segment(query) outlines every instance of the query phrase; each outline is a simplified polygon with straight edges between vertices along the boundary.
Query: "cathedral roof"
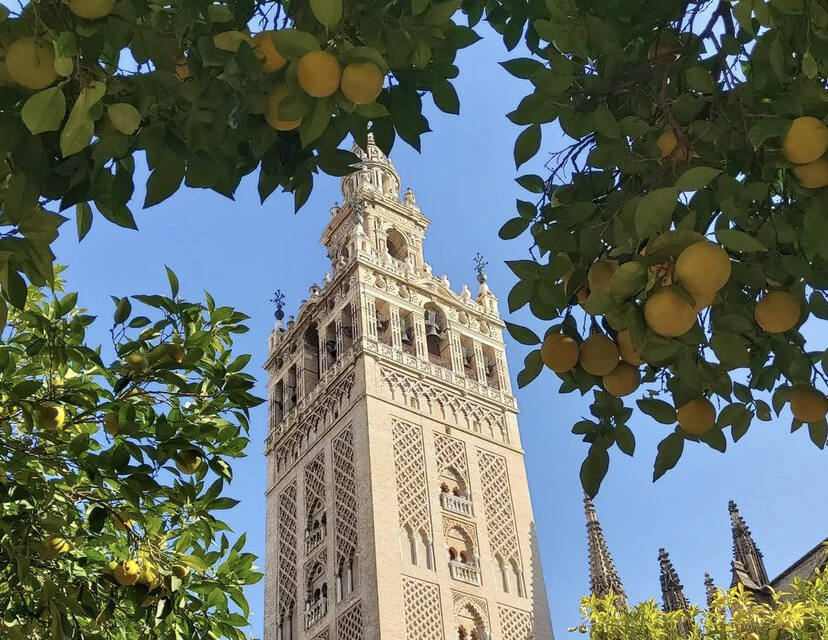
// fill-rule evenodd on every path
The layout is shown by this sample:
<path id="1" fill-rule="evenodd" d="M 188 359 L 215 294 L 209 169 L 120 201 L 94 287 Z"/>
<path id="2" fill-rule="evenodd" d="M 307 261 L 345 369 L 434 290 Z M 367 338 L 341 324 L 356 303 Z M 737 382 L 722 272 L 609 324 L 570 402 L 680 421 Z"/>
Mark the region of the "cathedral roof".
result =
<path id="1" fill-rule="evenodd" d="M 590 583 L 591 593 L 598 597 L 605 597 L 611 593 L 616 595 L 621 604 L 626 604 L 626 595 L 620 578 L 609 550 L 591 498 L 585 494 L 584 501 L 588 542 Z"/>

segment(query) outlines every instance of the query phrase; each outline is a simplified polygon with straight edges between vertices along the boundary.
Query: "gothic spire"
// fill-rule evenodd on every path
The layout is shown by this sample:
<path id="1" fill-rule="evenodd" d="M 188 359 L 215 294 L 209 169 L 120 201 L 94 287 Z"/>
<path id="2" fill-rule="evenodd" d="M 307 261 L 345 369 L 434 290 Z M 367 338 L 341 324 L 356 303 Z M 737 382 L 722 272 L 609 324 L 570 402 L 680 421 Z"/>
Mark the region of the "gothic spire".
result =
<path id="1" fill-rule="evenodd" d="M 663 610 L 667 612 L 689 609 L 689 604 L 683 592 L 683 588 L 681 584 L 676 571 L 668 554 L 664 548 L 660 548 L 658 557 L 660 568 L 660 578 L 663 602 Z"/>
<path id="2" fill-rule="evenodd" d="M 709 608 L 717 594 L 717 589 L 712 578 L 709 573 L 705 572 L 704 577 L 704 581 L 706 597 L 706 603 Z"/>
<path id="3" fill-rule="evenodd" d="M 605 597 L 611 593 L 616 594 L 619 605 L 626 606 L 626 595 L 621 581 L 606 543 L 601 526 L 597 518 L 595 508 L 591 498 L 585 494 L 584 499 L 588 540 L 590 582 L 591 593 L 598 597 Z"/>
<path id="4" fill-rule="evenodd" d="M 732 587 L 741 582 L 745 586 L 752 589 L 760 589 L 769 584 L 769 581 L 762 555 L 753 539 L 749 529 L 741 515 L 735 502 L 731 500 L 728 505 L 731 518 L 731 523 L 733 543 L 733 553 L 732 570 L 733 574 Z"/>

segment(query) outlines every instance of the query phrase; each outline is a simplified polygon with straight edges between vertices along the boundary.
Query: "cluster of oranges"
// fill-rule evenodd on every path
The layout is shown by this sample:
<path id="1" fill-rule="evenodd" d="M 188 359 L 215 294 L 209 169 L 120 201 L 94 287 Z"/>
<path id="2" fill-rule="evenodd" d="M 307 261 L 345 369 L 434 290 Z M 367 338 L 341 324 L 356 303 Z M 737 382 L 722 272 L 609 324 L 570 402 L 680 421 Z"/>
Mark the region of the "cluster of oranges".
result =
<path id="1" fill-rule="evenodd" d="M 718 293 L 731 278 L 731 263 L 727 252 L 720 246 L 705 239 L 688 245 L 668 267 L 662 270 L 667 274 L 666 283 L 658 283 L 645 300 L 643 310 L 645 323 L 652 334 L 673 339 L 684 334 L 692 328 L 700 311 L 715 303 Z M 594 333 L 580 343 L 570 336 L 562 333 L 551 333 L 546 336 L 541 349 L 541 359 L 547 367 L 560 374 L 568 373 L 578 366 L 586 373 L 600 378 L 605 391 L 617 397 L 627 396 L 637 390 L 641 381 L 639 368 L 644 362 L 640 352 L 644 345 L 635 345 L 629 330 L 618 331 L 614 340 L 601 333 Z M 800 321 L 801 309 L 798 299 L 782 289 L 769 291 L 754 306 L 755 321 L 763 331 L 770 334 L 784 333 L 795 327 Z M 676 408 L 678 423 L 684 431 L 700 437 L 710 431 L 716 423 L 716 407 L 705 397 L 697 397 Z M 821 391 L 809 386 L 798 386 L 791 390 L 788 397 L 794 417 L 803 422 L 815 422 L 823 419 L 828 411 L 828 399 Z M 588 270 L 587 279 L 590 295 L 596 291 L 609 293 L 611 279 L 619 267 L 615 261 L 599 260 Z M 565 282 L 574 272 L 574 266 L 562 278 Z"/>
<path id="2" fill-rule="evenodd" d="M 828 149 L 828 128 L 820 119 L 810 116 L 803 116 L 795 119 L 790 126 L 782 141 L 782 149 L 785 156 L 791 163 L 795 165 L 792 171 L 795 176 L 804 187 L 812 189 L 818 189 L 828 186 L 828 159 L 825 154 Z"/>
<path id="3" fill-rule="evenodd" d="M 382 71 L 373 63 L 369 61 L 350 62 L 343 68 L 337 58 L 331 52 L 318 50 L 305 53 L 299 60 L 297 66 L 297 83 L 306 94 L 314 98 L 326 98 L 340 90 L 346 99 L 357 105 L 365 105 L 374 102 L 381 92 L 384 77 Z M 289 94 L 286 83 L 275 86 L 269 95 L 266 116 L 267 123 L 277 130 L 284 131 L 295 129 L 301 124 L 301 119 L 285 119 L 280 117 L 280 105 Z M 268 37 L 265 41 L 263 53 L 265 67 L 279 65 L 276 70 L 286 65 L 286 60 L 278 53 L 272 39 Z"/>

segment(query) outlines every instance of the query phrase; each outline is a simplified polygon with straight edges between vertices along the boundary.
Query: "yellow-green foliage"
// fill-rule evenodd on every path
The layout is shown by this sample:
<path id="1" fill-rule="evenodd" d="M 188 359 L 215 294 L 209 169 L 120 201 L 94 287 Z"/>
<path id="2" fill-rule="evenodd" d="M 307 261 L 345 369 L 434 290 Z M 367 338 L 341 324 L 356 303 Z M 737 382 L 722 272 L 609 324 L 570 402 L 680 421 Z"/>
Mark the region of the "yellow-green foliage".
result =
<path id="1" fill-rule="evenodd" d="M 688 611 L 664 612 L 652 598 L 631 608 L 619 608 L 613 605 L 613 598 L 584 597 L 580 606 L 585 623 L 569 631 L 587 634 L 594 640 L 818 640 L 828 638 L 828 575 L 824 572 L 809 580 L 796 579 L 788 592 L 773 593 L 773 606 L 757 602 L 752 594 L 739 585 L 727 591 L 719 591 L 707 610 L 693 605 Z"/>

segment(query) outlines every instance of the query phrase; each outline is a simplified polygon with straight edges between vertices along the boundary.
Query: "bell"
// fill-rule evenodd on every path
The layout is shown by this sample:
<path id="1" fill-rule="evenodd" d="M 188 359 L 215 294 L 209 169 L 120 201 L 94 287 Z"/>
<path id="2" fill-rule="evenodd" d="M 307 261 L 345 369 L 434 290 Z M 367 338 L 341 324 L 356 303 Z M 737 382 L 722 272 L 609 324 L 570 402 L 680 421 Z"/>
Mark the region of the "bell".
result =
<path id="1" fill-rule="evenodd" d="M 326 342 L 326 348 L 328 353 L 335 356 L 336 354 L 336 341 L 332 340 L 330 340 Z"/>
<path id="2" fill-rule="evenodd" d="M 412 328 L 408 327 L 403 329 L 401 339 L 403 343 L 408 345 L 412 344 L 412 336 L 413 332 Z"/>
<path id="3" fill-rule="evenodd" d="M 442 332 L 439 326 L 436 322 L 426 319 L 425 326 L 427 336 L 433 336 L 440 337 Z"/>

